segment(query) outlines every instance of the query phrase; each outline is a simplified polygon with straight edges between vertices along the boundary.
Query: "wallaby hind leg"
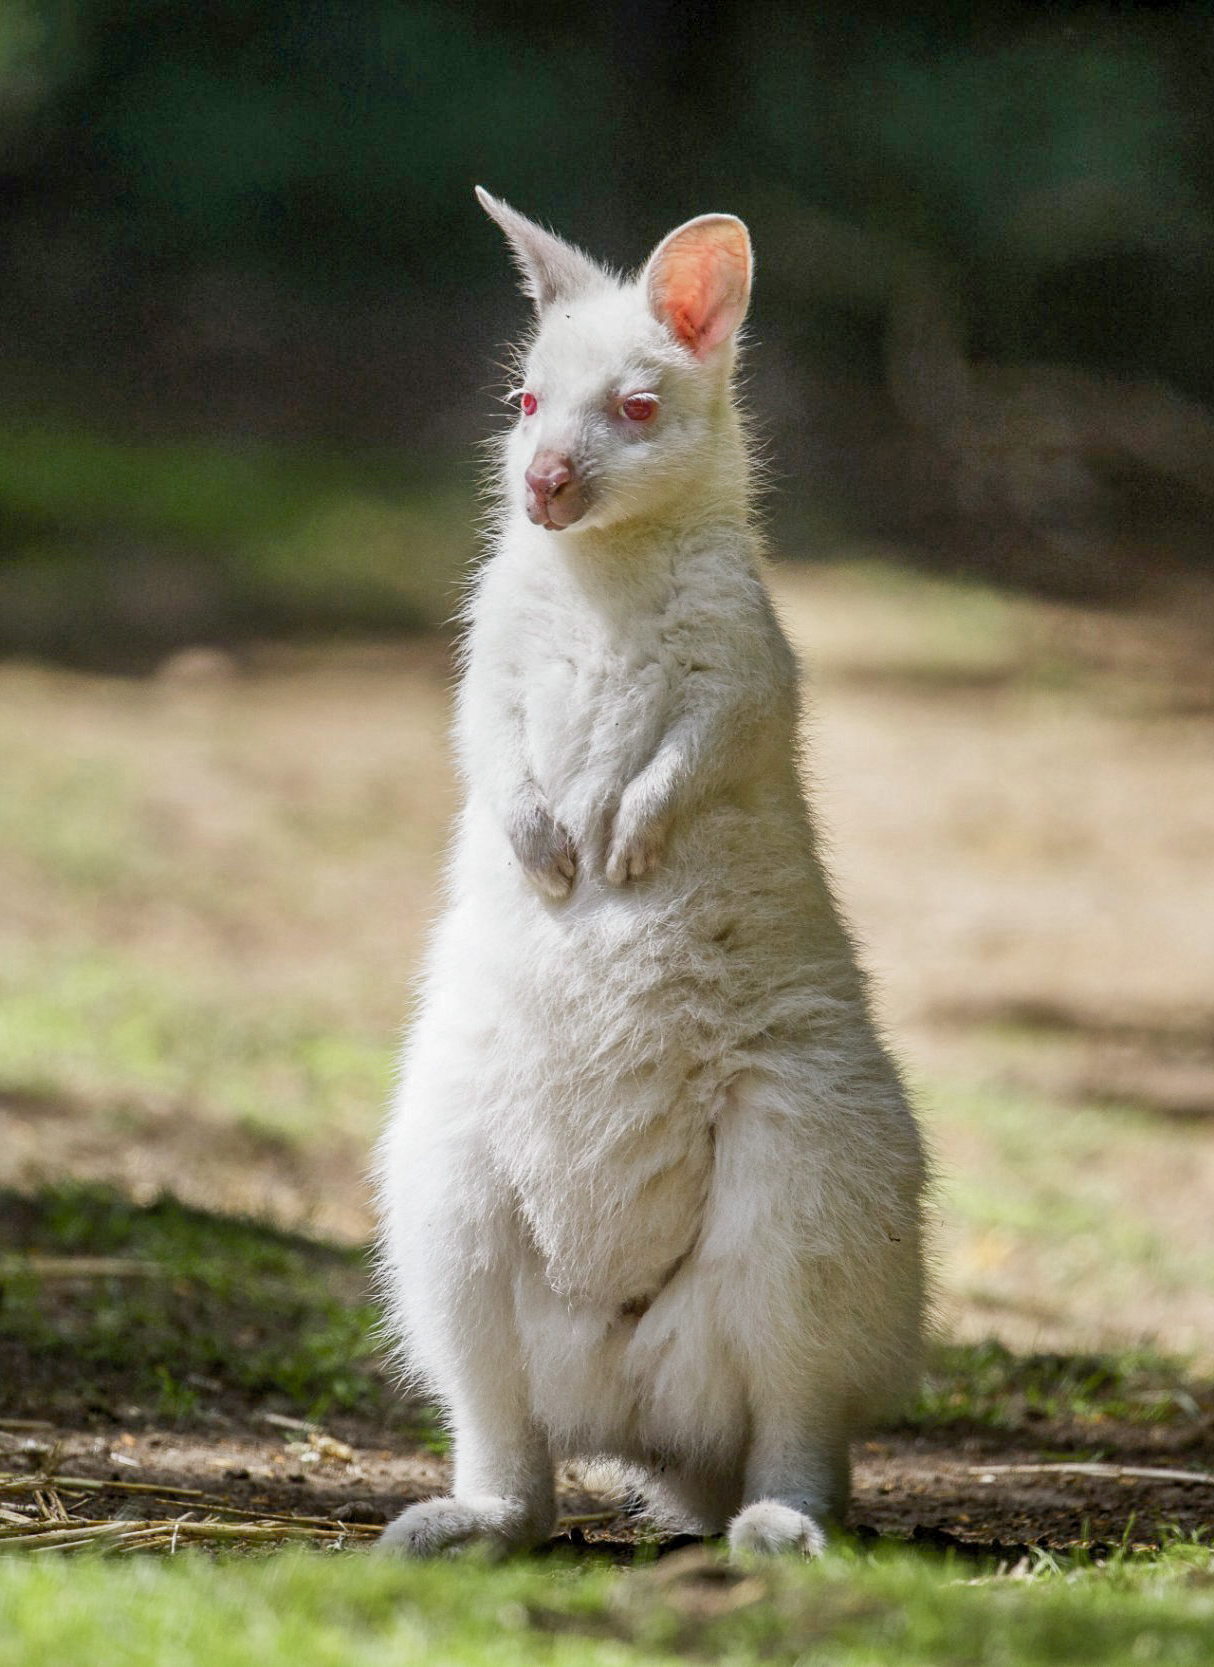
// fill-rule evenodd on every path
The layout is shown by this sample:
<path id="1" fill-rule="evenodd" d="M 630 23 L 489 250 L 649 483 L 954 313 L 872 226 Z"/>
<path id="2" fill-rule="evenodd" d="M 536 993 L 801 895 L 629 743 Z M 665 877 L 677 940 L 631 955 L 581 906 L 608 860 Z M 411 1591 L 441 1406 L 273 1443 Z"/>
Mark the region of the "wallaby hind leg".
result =
<path id="1" fill-rule="evenodd" d="M 734 1556 L 796 1551 L 815 1557 L 825 1548 L 825 1526 L 842 1522 L 846 1513 L 850 1489 L 850 1459 L 846 1427 L 836 1421 L 770 1405 L 759 1408 L 743 1489 L 744 1506 L 729 1525 L 729 1548 Z"/>
<path id="2" fill-rule="evenodd" d="M 427 1206 L 428 1232 L 417 1232 L 418 1199 L 400 1207 L 391 1241 L 399 1278 L 410 1289 L 400 1320 L 412 1337 L 419 1360 L 445 1407 L 454 1438 L 451 1495 L 412 1504 L 388 1527 L 378 1544 L 386 1551 L 408 1556 L 430 1556 L 473 1541 L 487 1541 L 502 1549 L 521 1548 L 548 1539 L 555 1525 L 553 1465 L 547 1437 L 533 1416 L 528 1372 L 517 1328 L 511 1269 L 512 1243 L 491 1173 L 471 1149 L 448 1169 L 434 1165 L 429 1194 L 418 1192 Z"/>
<path id="3" fill-rule="evenodd" d="M 466 1404 L 456 1412 L 456 1451 L 452 1495 L 425 1500 L 409 1507 L 389 1525 L 378 1543 L 379 1550 L 419 1558 L 451 1551 L 472 1542 L 486 1542 L 502 1550 L 521 1549 L 550 1538 L 556 1523 L 551 1460 L 545 1438 L 512 1407 L 500 1404 L 480 1410 L 479 1419 Z"/>

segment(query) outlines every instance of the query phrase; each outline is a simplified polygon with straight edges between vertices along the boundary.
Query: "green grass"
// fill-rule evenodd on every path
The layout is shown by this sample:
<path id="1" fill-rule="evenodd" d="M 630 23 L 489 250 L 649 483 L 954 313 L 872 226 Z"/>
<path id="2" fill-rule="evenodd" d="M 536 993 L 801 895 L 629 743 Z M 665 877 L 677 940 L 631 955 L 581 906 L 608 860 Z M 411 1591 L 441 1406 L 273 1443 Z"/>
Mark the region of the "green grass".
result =
<path id="1" fill-rule="evenodd" d="M 122 954 L 38 959 L 35 976 L 25 976 L 19 959 L 0 979 L 0 1088 L 34 1100 L 84 1102 L 96 1117 L 136 1127 L 149 1108 L 175 1107 L 179 1115 L 201 1115 L 220 1125 L 234 1126 L 267 1144 L 352 1137 L 369 1146 L 386 1101 L 393 1057 L 391 1038 L 362 1035 L 335 1027 L 319 1004 L 251 994 L 238 1006 L 209 986 L 161 979 Z"/>
<path id="2" fill-rule="evenodd" d="M 1200 1416 L 1203 1401 L 1214 1411 L 1214 1386 L 1192 1382 L 1183 1363 L 1145 1348 L 1117 1353 L 1017 1353 L 993 1338 L 976 1344 L 937 1343 L 931 1352 L 923 1386 L 907 1421 L 919 1428 L 940 1428 L 952 1425 L 1010 1431 L 1044 1420 L 1091 1425 L 1093 1440 L 1099 1441 L 1099 1426 L 1110 1419 L 1136 1425 L 1153 1425 Z"/>
<path id="3" fill-rule="evenodd" d="M 101 1187 L 62 1186 L 28 1197 L 0 1194 L 0 1251 L 4 1252 L 0 1358 L 8 1361 L 8 1387 L 0 1406 L 37 1412 L 44 1403 L 139 1411 L 170 1420 L 193 1415 L 218 1395 L 230 1406 L 276 1406 L 298 1415 L 319 1418 L 334 1410 L 367 1413 L 388 1421 L 398 1401 L 379 1358 L 374 1334 L 380 1312 L 369 1294 L 366 1255 L 277 1231 L 264 1224 L 188 1208 L 167 1196 L 143 1207 Z M 63 1280 L 61 1266 L 48 1276 L 39 1273 L 39 1259 L 109 1258 L 144 1269 Z"/>
<path id="4" fill-rule="evenodd" d="M 896 1663 L 901 1667 L 1021 1667 L 1150 1661 L 1205 1664 L 1214 1620 L 1214 1559 L 1207 1545 L 1175 1539 L 1156 1552 L 1134 1547 L 1110 1555 L 1028 1552 L 1012 1570 L 990 1559 L 889 1544 L 838 1543 L 820 1564 L 770 1566 L 739 1580 L 707 1552 L 649 1565 L 643 1545 L 630 1571 L 588 1554 L 400 1567 L 357 1552 L 113 1562 L 23 1551 L 0 1540 L 0 1663 L 207 1663 L 207 1667 L 352 1661 L 618 1663 L 662 1661 Z M 315 1418 L 342 1412 L 367 1415 L 435 1451 L 444 1443 L 426 1412 L 399 1406 L 375 1349 L 376 1308 L 368 1301 L 364 1256 L 254 1223 L 187 1208 L 169 1197 L 142 1207 L 105 1188 L 63 1186 L 29 1197 L 0 1194 L 0 1383 L 7 1385 L 0 1411 L 84 1410 L 206 1425 L 209 1409 L 273 1408 Z M 921 1428 L 965 1422 L 1021 1431 L 1043 1416 L 1070 1420 L 1191 1416 L 1209 1387 L 1188 1384 L 1178 1364 L 1147 1356 L 1017 1356 L 997 1343 L 939 1348 L 913 1422 Z M 40 1259 L 119 1257 L 145 1271 L 73 1280 L 38 1273 Z"/>
<path id="5" fill-rule="evenodd" d="M 205 1403 L 198 1384 L 250 1406 L 270 1396 L 293 1413 L 319 1417 L 334 1408 L 390 1417 L 398 1401 L 376 1347 L 377 1309 L 368 1289 L 368 1253 L 277 1230 L 265 1223 L 190 1208 L 169 1196 L 141 1205 L 106 1186 L 60 1185 L 32 1195 L 0 1194 L 0 1261 L 5 1297 L 0 1319 L 0 1341 L 19 1364 L 12 1382 L 26 1381 L 25 1409 L 60 1385 L 71 1401 L 134 1402 L 163 1417 L 191 1415 Z M 951 1426 L 1021 1432 L 1049 1419 L 1089 1432 L 1094 1445 L 1108 1420 L 1140 1425 L 1193 1420 L 1214 1406 L 1214 1387 L 1187 1374 L 1184 1363 L 1146 1350 L 1099 1354 L 1017 1353 L 993 1339 L 978 1344 L 936 1344 L 920 1396 L 907 1421 L 922 1430 Z M 117 1257 L 146 1267 L 145 1276 L 103 1275 L 80 1282 L 39 1276 L 39 1258 Z M 415 1433 L 432 1449 L 442 1449 L 441 1433 L 425 1418 Z"/>
<path id="6" fill-rule="evenodd" d="M 941 1242 L 948 1247 L 950 1285 L 973 1305 L 1077 1337 L 1097 1335 L 1131 1350 L 1152 1338 L 1161 1294 L 1180 1302 L 1214 1293 L 1214 1263 L 1209 1256 L 1208 1223 L 1184 1207 L 1183 1181 L 1192 1164 L 1201 1162 L 1201 1131 L 1128 1107 L 1069 1104 L 998 1083 L 936 1078 L 917 1086 L 925 1125 L 939 1157 L 938 1218 Z M 1189 1346 L 1211 1364 L 1207 1337 L 1194 1335 Z"/>
<path id="7" fill-rule="evenodd" d="M 1039 682 L 1044 672 L 1031 632 L 1032 619 L 1018 599 L 979 579 L 924 575 L 887 558 L 857 554 L 835 568 L 816 606 L 827 614 L 824 627 L 811 622 L 810 630 L 816 646 L 815 666 L 821 673 L 857 677 L 868 683 L 909 683 L 944 689 L 997 685 L 1017 678 Z"/>
<path id="8" fill-rule="evenodd" d="M 1014 1578 L 913 1552 L 837 1550 L 812 1567 L 785 1564 L 738 1578 L 706 1558 L 624 1572 L 596 1563 L 528 1559 L 494 1567 L 479 1559 L 419 1566 L 385 1564 L 362 1554 L 283 1554 L 268 1560 L 210 1562 L 198 1556 L 120 1565 L 83 1557 L 69 1567 L 45 1555 L 0 1561 L 0 1601 L 5 1613 L 0 1662 L 33 1667 L 86 1660 L 92 1667 L 168 1667 L 197 1662 L 216 1667 L 434 1662 L 476 1664 L 619 1664 L 681 1661 L 852 1664 L 856 1667 L 1102 1667 L 1147 1662 L 1206 1667 L 1214 1628 L 1214 1564 L 1209 1549 L 1189 1542 L 1149 1562 L 1124 1555 L 1101 1567 L 1040 1561 Z"/>

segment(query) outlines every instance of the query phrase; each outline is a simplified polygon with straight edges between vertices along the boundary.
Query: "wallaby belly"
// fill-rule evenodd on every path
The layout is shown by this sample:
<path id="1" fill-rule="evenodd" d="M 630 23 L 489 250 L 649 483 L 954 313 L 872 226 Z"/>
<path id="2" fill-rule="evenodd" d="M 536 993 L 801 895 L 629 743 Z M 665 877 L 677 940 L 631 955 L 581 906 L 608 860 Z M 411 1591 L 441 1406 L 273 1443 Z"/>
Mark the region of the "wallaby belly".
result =
<path id="1" fill-rule="evenodd" d="M 750 812 L 728 804 L 707 808 L 672 844 L 663 870 L 625 891 L 587 873 L 568 902 L 547 908 L 537 900 L 489 819 L 470 818 L 456 875 L 462 901 L 446 958 L 461 969 L 461 1006 L 492 1034 L 479 1044 L 484 1069 L 471 1087 L 497 1174 L 517 1199 L 519 1224 L 550 1286 L 574 1303 L 617 1305 L 648 1302 L 695 1248 L 712 1176 L 715 1116 L 730 1078 L 792 1037 L 799 1041 L 845 991 L 834 963 L 851 975 L 828 898 L 806 885 L 797 839 L 799 823 L 767 805 Z"/>

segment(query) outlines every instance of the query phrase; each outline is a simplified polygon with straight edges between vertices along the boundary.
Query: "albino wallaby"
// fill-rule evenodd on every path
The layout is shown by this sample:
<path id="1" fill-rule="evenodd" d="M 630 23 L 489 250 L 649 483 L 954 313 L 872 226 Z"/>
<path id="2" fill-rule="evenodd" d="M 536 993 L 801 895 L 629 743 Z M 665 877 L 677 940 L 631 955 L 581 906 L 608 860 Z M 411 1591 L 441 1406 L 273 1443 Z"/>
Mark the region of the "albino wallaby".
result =
<path id="1" fill-rule="evenodd" d="M 500 503 L 490 550 L 471 597 L 455 737 L 466 796 L 392 1118 L 380 1151 L 384 1281 L 406 1362 L 448 1412 L 455 1446 L 452 1494 L 411 1505 L 386 1531 L 383 1543 L 404 1554 L 432 1554 L 475 1539 L 522 1547 L 553 1532 L 555 1459 L 606 1454 L 624 1462 L 662 1522 L 728 1535 L 733 1551 L 820 1550 L 824 1522 L 846 1508 L 852 1431 L 916 1379 L 923 1305 L 919 1215 L 924 1166 L 912 1114 L 866 1009 L 865 985 L 819 858 L 797 768 L 798 675 L 760 574 L 745 438 L 731 390 L 736 334 L 748 306 L 752 261 L 746 226 L 722 213 L 696 217 L 664 238 L 638 276 L 624 281 L 482 190 L 477 194 L 508 240 L 539 320 L 524 358 L 518 417 L 501 446 Z"/>

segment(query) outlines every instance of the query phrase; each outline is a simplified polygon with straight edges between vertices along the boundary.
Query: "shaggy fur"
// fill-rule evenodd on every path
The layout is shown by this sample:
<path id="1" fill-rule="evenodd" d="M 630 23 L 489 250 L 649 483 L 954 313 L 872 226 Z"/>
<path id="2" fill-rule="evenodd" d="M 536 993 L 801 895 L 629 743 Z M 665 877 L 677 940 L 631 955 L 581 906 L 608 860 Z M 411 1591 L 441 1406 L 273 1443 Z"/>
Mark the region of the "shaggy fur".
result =
<path id="1" fill-rule="evenodd" d="M 699 1532 L 728 1531 L 734 1551 L 820 1550 L 823 1524 L 846 1507 L 852 1432 L 915 1382 L 923 1307 L 919 1223 L 923 1160 L 908 1102 L 868 1015 L 863 977 L 825 877 L 797 770 L 797 669 L 766 592 L 749 508 L 748 457 L 731 389 L 736 333 L 748 299 L 751 254 L 745 227 L 728 216 L 705 216 L 670 234 L 635 280 L 622 281 L 488 195 L 537 306 L 538 327 L 525 359 L 525 388 L 539 403 L 511 429 L 501 453 L 499 526 L 472 595 L 456 732 L 465 796 L 450 861 L 447 904 L 433 940 L 380 1167 L 384 1274 L 393 1323 L 412 1371 L 447 1410 L 455 1438 L 453 1495 L 409 1507 L 383 1537 L 396 1552 L 428 1555 L 474 1539 L 524 1546 L 553 1531 L 555 1459 L 608 1454 L 641 1471 L 654 1513 Z M 570 464 L 583 514 L 565 530 L 527 519 L 524 474 L 541 451 Z M 661 401 L 649 421 L 627 422 L 620 401 L 642 391 Z"/>

